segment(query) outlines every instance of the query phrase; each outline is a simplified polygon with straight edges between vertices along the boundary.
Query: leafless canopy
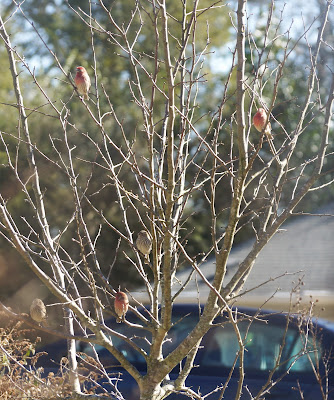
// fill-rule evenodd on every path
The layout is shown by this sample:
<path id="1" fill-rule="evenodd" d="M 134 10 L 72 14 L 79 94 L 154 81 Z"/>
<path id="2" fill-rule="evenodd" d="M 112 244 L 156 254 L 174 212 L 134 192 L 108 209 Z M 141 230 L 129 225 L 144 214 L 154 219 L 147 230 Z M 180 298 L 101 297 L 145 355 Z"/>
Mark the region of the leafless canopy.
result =
<path id="1" fill-rule="evenodd" d="M 329 65 L 322 65 L 327 73 L 319 75 L 320 52 L 324 50 L 333 57 L 333 48 L 323 37 L 332 3 L 328 0 L 321 14 L 305 30 L 299 38 L 291 40 L 289 28 L 284 37 L 280 33 L 284 18 L 274 20 L 274 1 L 268 6 L 266 28 L 260 41 L 256 38 L 250 23 L 252 3 L 239 0 L 235 11 L 230 11 L 230 29 L 234 30 L 235 43 L 224 60 L 230 62 L 219 96 L 219 102 L 209 109 L 203 91 L 211 78 L 205 70 L 210 50 L 210 22 L 206 28 L 206 38 L 197 32 L 199 24 L 206 27 L 206 15 L 229 7 L 222 1 L 181 1 L 176 15 L 170 10 L 167 0 L 134 1 L 131 14 L 125 21 L 119 21 L 103 0 L 94 3 L 89 0 L 89 13 L 68 4 L 68 11 L 82 21 L 83 29 L 90 31 L 92 56 L 89 72 L 93 83 L 89 102 L 78 95 L 70 73 L 44 39 L 42 32 L 35 30 L 36 40 L 49 51 L 58 70 L 57 85 L 69 85 L 74 90 L 71 98 L 56 98 L 39 78 L 30 63 L 11 41 L 10 22 L 19 14 L 31 25 L 22 4 L 17 3 L 15 11 L 6 20 L 0 19 L 0 37 L 7 51 L 16 99 L 15 105 L 19 119 L 16 130 L 0 133 L 1 149 L 7 156 L 1 167 L 9 169 L 14 176 L 37 224 L 32 226 L 24 215 L 25 229 L 19 228 L 17 215 L 12 214 L 9 200 L 0 196 L 0 229 L 3 236 L 22 256 L 33 271 L 63 305 L 68 337 L 74 337 L 73 320 L 78 322 L 83 340 L 104 346 L 138 382 L 142 399 L 161 399 L 177 389 L 195 398 L 202 398 L 184 385 L 202 338 L 209 329 L 215 317 L 224 309 L 233 317 L 230 305 L 242 289 L 259 253 L 287 219 L 306 194 L 333 183 L 329 170 L 327 183 L 317 183 L 324 174 L 324 165 L 332 156 L 328 148 L 334 89 L 334 75 Z M 110 283 L 111 270 L 100 265 L 97 247 L 101 235 L 109 232 L 104 227 L 113 230 L 128 249 L 119 255 L 116 248 L 111 257 L 125 257 L 141 279 L 149 306 L 145 312 L 139 311 L 140 300 L 130 297 L 130 309 L 139 317 L 136 327 L 153 333 L 148 354 L 129 338 L 121 337 L 146 359 L 149 372 L 143 376 L 113 344 L 113 338 L 121 335 L 104 324 L 104 310 L 109 307 L 117 291 Z M 197 325 L 175 350 L 164 358 L 162 354 L 162 345 L 172 325 L 172 304 L 187 287 L 187 281 L 179 283 L 176 278 L 181 262 L 192 266 L 191 276 L 197 275 L 210 289 Z M 106 91 L 99 73 L 99 60 L 95 50 L 96 35 L 103 35 L 129 63 L 132 77 L 123 88 L 131 95 L 138 120 L 136 131 L 129 132 L 125 127 L 122 113 L 113 107 L 113 94 Z M 294 109 L 297 122 L 292 128 L 284 118 L 284 110 L 295 105 L 277 103 L 279 91 L 284 84 L 284 70 L 301 42 L 309 52 L 304 95 Z M 49 195 L 40 182 L 41 169 L 38 162 L 41 158 L 63 173 L 63 183 L 72 191 L 71 215 L 62 226 L 51 226 L 46 203 Z M 88 175 L 83 186 L 78 165 L 86 164 L 107 174 L 100 191 L 111 185 L 116 197 L 121 226 L 108 216 L 108 204 L 102 210 L 87 193 L 91 183 Z M 208 230 L 211 234 L 211 244 L 202 255 L 192 255 L 187 245 L 188 233 L 183 228 L 186 219 L 197 206 L 196 200 L 206 207 Z M 256 240 L 252 249 L 229 280 L 225 279 L 227 262 L 235 237 L 246 225 L 252 225 Z M 29 128 L 29 116 L 38 113 L 41 119 L 56 119 L 62 136 L 56 139 L 50 133 L 49 144 L 53 155 L 45 154 Z M 309 159 L 296 161 L 295 153 L 314 120 L 320 120 L 314 155 Z M 135 243 L 138 233 L 134 231 L 134 218 L 151 235 L 152 247 L 147 266 Z M 273 127 L 273 141 L 252 127 L 252 118 L 258 107 L 264 108 Z M 41 95 L 41 106 L 32 109 L 22 93 L 20 69 L 30 74 L 31 90 Z M 74 391 L 80 393 L 73 339 L 69 339 L 69 355 Z M 80 102 L 81 112 L 93 128 L 89 131 L 71 116 L 72 102 Z M 209 280 L 202 274 L 200 266 L 209 257 L 215 257 L 216 265 L 214 277 Z M 155 46 L 153 53 L 147 55 L 141 46 L 141 34 L 147 29 Z M 169 372 L 186 358 L 176 382 L 165 381 Z M 67 231 L 75 232 L 73 254 L 66 249 Z M 89 229 L 92 212 L 100 221 L 100 230 Z M 96 162 L 85 156 L 84 146 L 96 151 Z M 108 17 L 101 22 L 95 14 L 96 7 Z M 25 150 L 28 166 L 23 168 L 19 158 Z M 317 29 L 317 38 L 311 45 L 308 38 Z M 89 311 L 85 306 L 84 298 L 92 299 Z M 226 215 L 226 226 L 221 229 L 221 216 Z M 242 349 L 243 344 L 235 321 L 236 333 Z M 9 143 L 15 140 L 16 151 L 11 151 Z M 279 117 L 274 112 L 276 106 L 283 110 Z M 281 49 L 273 61 L 275 45 Z M 89 205 L 89 215 L 85 214 L 83 204 Z M 240 397 L 243 377 L 241 372 L 239 391 Z M 112 126 L 117 135 L 110 135 Z M 221 198 L 227 199 L 223 208 Z M 87 329 L 94 334 L 88 337 Z"/>

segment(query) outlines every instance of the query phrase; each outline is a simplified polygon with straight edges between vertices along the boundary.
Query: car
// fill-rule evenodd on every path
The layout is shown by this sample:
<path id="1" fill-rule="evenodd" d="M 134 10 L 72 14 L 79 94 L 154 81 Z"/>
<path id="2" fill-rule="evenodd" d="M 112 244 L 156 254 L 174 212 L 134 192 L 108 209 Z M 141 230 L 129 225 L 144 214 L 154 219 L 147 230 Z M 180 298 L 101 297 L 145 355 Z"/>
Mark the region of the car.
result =
<path id="1" fill-rule="evenodd" d="M 334 324 L 324 320 L 306 320 L 297 315 L 241 307 L 233 309 L 234 316 L 238 319 L 238 328 L 245 347 L 244 358 L 244 379 L 241 399 L 267 399 L 303 400 L 334 399 L 334 376 L 332 354 L 334 350 Z M 238 389 L 240 350 L 235 330 L 226 313 L 216 318 L 211 328 L 204 337 L 194 362 L 195 366 L 186 380 L 186 385 L 203 396 L 210 394 L 209 399 L 215 400 L 222 398 L 222 391 L 225 400 L 234 399 Z M 98 345 L 92 346 L 85 342 L 77 342 L 77 349 L 82 358 L 92 359 L 96 353 L 110 376 L 122 375 L 117 384 L 118 389 L 126 400 L 139 400 L 139 390 L 135 380 L 123 370 L 117 360 L 104 348 Z M 195 304 L 178 304 L 173 307 L 174 326 L 170 331 L 163 346 L 164 356 L 175 349 L 182 340 L 186 338 L 198 321 L 200 310 L 204 309 Z M 117 324 L 114 318 L 107 321 L 106 325 L 118 332 L 129 337 L 149 353 L 150 336 L 143 336 L 143 331 L 126 323 Z M 145 359 L 121 338 L 114 336 L 113 341 L 115 347 L 142 373 L 146 373 Z M 59 341 L 43 349 L 56 364 L 61 358 L 66 355 L 66 341 Z M 183 394 L 173 393 L 167 398 L 171 400 L 185 398 Z M 134 314 L 128 312 L 126 320 L 130 322 L 138 322 Z M 170 380 L 176 379 L 179 366 L 168 375 Z M 48 368 L 51 364 L 45 363 L 43 367 Z M 102 378 L 101 385 L 105 384 Z"/>

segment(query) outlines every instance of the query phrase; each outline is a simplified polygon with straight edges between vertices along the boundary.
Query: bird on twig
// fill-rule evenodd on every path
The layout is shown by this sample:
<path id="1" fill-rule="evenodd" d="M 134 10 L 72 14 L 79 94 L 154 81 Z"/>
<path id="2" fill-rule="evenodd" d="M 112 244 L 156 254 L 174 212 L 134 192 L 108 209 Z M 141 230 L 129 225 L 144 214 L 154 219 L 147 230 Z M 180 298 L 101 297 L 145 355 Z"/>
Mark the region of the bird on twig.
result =
<path id="1" fill-rule="evenodd" d="M 77 72 L 74 79 L 75 83 L 76 86 L 79 94 L 83 96 L 85 100 L 89 100 L 89 95 L 88 97 L 89 90 L 91 86 L 91 81 L 89 76 L 85 68 L 81 66 L 76 67 L 77 71 Z"/>
<path id="2" fill-rule="evenodd" d="M 273 137 L 271 133 L 271 123 L 268 121 L 267 123 L 267 115 L 266 111 L 262 108 L 259 108 L 253 118 L 253 124 L 257 131 L 262 132 L 264 131 L 268 139 L 273 139 Z"/>
<path id="3" fill-rule="evenodd" d="M 35 298 L 32 302 L 32 303 L 30 307 L 30 315 L 32 319 L 41 325 L 42 325 L 46 322 L 47 314 L 46 307 L 42 300 L 38 298 Z"/>
<path id="4" fill-rule="evenodd" d="M 119 290 L 116 294 L 114 302 L 114 306 L 115 312 L 117 316 L 116 323 L 120 323 L 125 320 L 125 315 L 128 310 L 129 300 L 128 301 L 128 296 L 123 292 Z"/>
<path id="5" fill-rule="evenodd" d="M 142 253 L 147 261 L 149 261 L 149 255 L 151 251 L 152 247 L 152 242 L 151 238 L 149 234 L 146 230 L 141 230 L 138 234 L 138 236 L 136 240 L 136 246 L 138 250 Z"/>

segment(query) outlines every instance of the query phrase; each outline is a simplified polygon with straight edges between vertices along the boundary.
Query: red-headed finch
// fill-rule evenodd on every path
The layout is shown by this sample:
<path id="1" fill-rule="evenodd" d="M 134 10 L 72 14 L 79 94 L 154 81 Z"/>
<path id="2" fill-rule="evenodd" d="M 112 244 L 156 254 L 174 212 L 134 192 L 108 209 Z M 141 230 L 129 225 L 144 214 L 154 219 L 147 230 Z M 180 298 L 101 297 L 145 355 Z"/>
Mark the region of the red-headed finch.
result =
<path id="1" fill-rule="evenodd" d="M 85 100 L 89 99 L 88 95 L 91 84 L 91 81 L 87 72 L 85 68 L 81 66 L 78 66 L 76 75 L 74 79 L 75 83 L 76 86 L 79 94 L 83 96 Z"/>
<path id="2" fill-rule="evenodd" d="M 253 118 L 253 123 L 255 127 L 259 132 L 263 132 L 264 128 L 266 128 L 265 129 L 264 133 L 267 135 L 268 139 L 273 139 L 273 137 L 271 133 L 271 125 L 269 121 L 268 122 L 266 126 L 265 126 L 267 119 L 267 114 L 263 108 L 259 108 Z"/>
<path id="3" fill-rule="evenodd" d="M 141 230 L 138 234 L 138 236 L 136 240 L 136 245 L 138 250 L 144 255 L 146 259 L 149 259 L 149 253 L 151 252 L 152 246 L 152 242 L 150 237 L 147 231 L 145 230 Z"/>
<path id="4" fill-rule="evenodd" d="M 39 323 L 44 322 L 45 322 L 47 315 L 46 308 L 42 300 L 37 298 L 33 300 L 31 305 L 30 308 L 30 314 L 32 319 Z"/>
<path id="5" fill-rule="evenodd" d="M 117 323 L 124 321 L 126 312 L 128 311 L 128 306 L 129 304 L 128 297 L 124 292 L 120 291 L 119 290 L 115 297 L 114 304 L 115 313 L 116 313 L 118 317 L 116 320 Z"/>

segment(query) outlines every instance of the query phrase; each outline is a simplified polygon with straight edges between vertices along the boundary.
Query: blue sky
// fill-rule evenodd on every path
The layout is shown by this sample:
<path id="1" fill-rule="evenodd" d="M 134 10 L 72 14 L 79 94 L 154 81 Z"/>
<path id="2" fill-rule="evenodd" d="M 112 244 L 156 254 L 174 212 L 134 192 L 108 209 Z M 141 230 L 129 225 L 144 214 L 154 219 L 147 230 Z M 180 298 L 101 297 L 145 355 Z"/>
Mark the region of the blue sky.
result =
<path id="1" fill-rule="evenodd" d="M 316 0 L 276 0 L 275 3 L 273 23 L 277 23 L 282 18 L 281 24 L 283 32 L 289 30 L 293 39 L 298 38 L 305 30 L 304 23 L 307 28 L 311 24 L 314 18 L 319 13 L 319 7 Z M 249 28 L 250 32 L 255 32 L 257 26 L 262 26 L 266 24 L 267 18 L 267 11 L 271 2 L 268 0 L 259 0 L 255 1 L 249 1 L 247 5 L 247 13 Z M 231 42 L 227 44 L 220 49 L 215 51 L 215 56 L 211 58 L 210 62 L 214 73 L 225 73 L 230 69 L 231 63 L 231 55 L 228 48 L 234 48 L 235 44 L 235 37 Z M 316 22 L 314 26 L 310 31 L 308 35 L 308 40 L 313 41 L 317 34 L 317 26 L 320 24 Z M 232 4 L 236 7 L 236 1 L 229 3 Z"/>

